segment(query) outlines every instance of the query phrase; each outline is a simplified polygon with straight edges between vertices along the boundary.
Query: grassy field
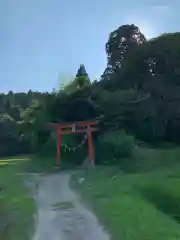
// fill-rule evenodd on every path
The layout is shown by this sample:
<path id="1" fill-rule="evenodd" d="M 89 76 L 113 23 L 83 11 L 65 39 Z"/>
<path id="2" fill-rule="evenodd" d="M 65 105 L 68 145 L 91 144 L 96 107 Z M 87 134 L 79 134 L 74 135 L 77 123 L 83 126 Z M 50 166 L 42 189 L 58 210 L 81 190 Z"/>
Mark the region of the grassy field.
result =
<path id="1" fill-rule="evenodd" d="M 30 159 L 22 157 L 16 158 L 2 159 L 0 161 L 0 239 L 5 240 L 21 240 L 28 239 L 32 233 L 33 225 L 33 214 L 35 211 L 35 206 L 34 201 L 28 194 L 28 190 L 24 187 L 23 182 L 21 178 L 17 173 L 22 171 L 24 167 L 24 163 Z"/>
<path id="2" fill-rule="evenodd" d="M 134 157 L 131 159 L 136 173 L 124 173 L 121 169 L 123 168 L 111 167 L 98 167 L 90 172 L 82 172 L 73 176 L 72 181 L 72 186 L 79 190 L 83 197 L 93 209 L 112 236 L 112 239 L 117 240 L 121 239 L 126 240 L 176 240 L 180 239 L 180 149 L 166 150 L 136 149 Z M 80 178 L 85 178 L 84 182 L 79 185 L 77 179 Z"/>

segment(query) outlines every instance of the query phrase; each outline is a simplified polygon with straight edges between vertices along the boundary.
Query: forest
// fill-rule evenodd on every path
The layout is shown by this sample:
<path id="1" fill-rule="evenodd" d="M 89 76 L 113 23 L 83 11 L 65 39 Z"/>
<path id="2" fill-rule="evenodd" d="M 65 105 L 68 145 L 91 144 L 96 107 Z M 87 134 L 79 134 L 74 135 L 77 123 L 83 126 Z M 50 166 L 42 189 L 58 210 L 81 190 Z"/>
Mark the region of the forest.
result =
<path id="1" fill-rule="evenodd" d="M 140 143 L 157 145 L 166 142 L 172 144 L 178 144 L 180 141 L 180 32 L 162 34 L 148 41 L 136 24 L 131 25 L 124 25 L 111 32 L 105 46 L 105 50 L 107 55 L 107 66 L 99 80 L 91 81 L 86 71 L 85 66 L 81 64 L 74 79 L 62 87 L 53 92 L 34 92 L 30 90 L 26 93 L 14 93 L 10 90 L 8 94 L 0 93 L 0 156 L 4 156 L 20 154 L 35 153 L 41 149 L 52 136 L 51 132 L 47 127 L 47 123 L 52 122 L 71 122 L 95 118 L 99 118 L 99 131 L 96 138 L 97 142 L 101 142 L 103 136 L 103 144 L 107 144 L 110 146 L 117 142 L 118 134 L 121 134 L 121 151 L 125 146 L 132 145 L 134 140 Z M 123 154 L 118 150 L 118 154 Z"/>

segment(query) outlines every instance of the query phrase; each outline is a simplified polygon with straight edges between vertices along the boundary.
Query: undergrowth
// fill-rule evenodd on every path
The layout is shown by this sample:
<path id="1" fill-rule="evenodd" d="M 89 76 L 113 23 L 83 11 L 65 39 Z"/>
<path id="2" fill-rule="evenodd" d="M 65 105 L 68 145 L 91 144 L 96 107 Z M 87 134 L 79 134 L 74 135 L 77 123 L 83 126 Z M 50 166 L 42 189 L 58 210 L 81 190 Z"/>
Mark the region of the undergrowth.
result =
<path id="1" fill-rule="evenodd" d="M 1 159 L 0 162 L 0 239 L 5 240 L 18 240 L 31 239 L 33 232 L 33 221 L 34 223 L 33 215 L 35 212 L 35 204 L 33 199 L 29 195 L 29 191 L 25 187 L 23 183 L 22 178 L 17 174 L 24 170 L 24 163 L 30 159 L 22 157 L 15 157 L 6 159 Z"/>
<path id="2" fill-rule="evenodd" d="M 180 160 L 180 149 L 154 150 L 136 147 L 134 150 L 134 154 L 128 161 L 133 161 L 134 171 L 126 172 L 121 167 L 107 165 L 109 166 L 96 167 L 95 171 L 77 173 L 72 179 L 72 186 L 78 190 L 79 190 L 83 198 L 88 202 L 100 219 L 112 236 L 112 240 L 117 240 L 121 239 L 128 240 L 143 240 L 147 239 L 160 240 L 171 240 L 180 239 L 180 229 L 179 216 L 180 210 L 179 206 L 180 198 Z M 78 178 L 83 178 L 86 180 L 83 183 L 79 184 Z"/>

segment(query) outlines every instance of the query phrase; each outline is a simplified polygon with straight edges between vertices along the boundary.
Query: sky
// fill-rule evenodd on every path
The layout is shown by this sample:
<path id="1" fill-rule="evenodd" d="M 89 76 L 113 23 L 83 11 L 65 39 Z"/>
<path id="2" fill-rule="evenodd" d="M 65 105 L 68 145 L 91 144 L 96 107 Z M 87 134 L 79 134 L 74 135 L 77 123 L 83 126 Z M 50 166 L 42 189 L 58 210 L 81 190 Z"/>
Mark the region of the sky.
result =
<path id="1" fill-rule="evenodd" d="M 105 49 L 105 44 L 108 39 L 109 33 L 124 24 L 136 24 L 148 39 L 159 35 L 163 33 L 180 31 L 180 0 L 164 0 L 160 1 L 156 0 L 135 0 L 124 1 L 116 0 L 23 0 L 0 0 L 0 92 L 7 92 L 12 89 L 15 92 L 27 91 L 31 89 L 35 91 L 51 91 L 73 78 L 80 64 L 84 64 L 91 80 L 99 79 L 105 68 L 107 63 Z"/>

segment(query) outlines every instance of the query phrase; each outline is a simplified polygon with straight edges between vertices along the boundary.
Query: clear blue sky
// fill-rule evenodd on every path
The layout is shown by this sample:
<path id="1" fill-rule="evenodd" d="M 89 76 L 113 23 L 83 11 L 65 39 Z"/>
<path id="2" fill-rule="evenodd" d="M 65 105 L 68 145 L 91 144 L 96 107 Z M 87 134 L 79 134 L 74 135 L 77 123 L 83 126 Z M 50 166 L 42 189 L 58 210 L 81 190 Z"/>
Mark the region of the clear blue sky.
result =
<path id="1" fill-rule="evenodd" d="M 109 33 L 121 25 L 134 23 L 138 25 L 143 33 L 150 38 L 165 32 L 180 31 L 180 0 L 164 0 L 160 1 L 156 0 L 147 1 L 143 0 L 130 1 L 110 0 L 17 0 L 0 0 L 0 92 L 6 92 L 10 90 L 17 91 L 26 91 L 29 89 L 43 91 L 50 91 L 55 88 L 60 84 L 60 80 L 65 81 L 72 78 L 76 73 L 78 67 L 81 63 L 85 64 L 86 68 L 91 80 L 98 79 L 104 70 L 106 63 L 105 44 L 107 41 Z"/>

